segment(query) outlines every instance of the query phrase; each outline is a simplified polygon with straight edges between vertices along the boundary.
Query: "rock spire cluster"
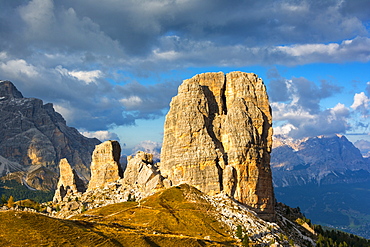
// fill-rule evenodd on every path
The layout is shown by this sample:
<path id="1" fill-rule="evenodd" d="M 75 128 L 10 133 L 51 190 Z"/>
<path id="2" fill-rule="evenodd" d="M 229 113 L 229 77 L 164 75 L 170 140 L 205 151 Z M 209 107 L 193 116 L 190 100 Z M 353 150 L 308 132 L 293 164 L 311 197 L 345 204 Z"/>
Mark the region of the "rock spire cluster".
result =
<path id="1" fill-rule="evenodd" d="M 160 163 L 153 165 L 153 155 L 139 151 L 134 157 L 128 157 L 128 164 L 124 175 L 119 162 L 121 149 L 118 141 L 108 141 L 96 146 L 92 156 L 91 171 L 91 177 L 86 194 L 96 191 L 103 187 L 110 188 L 119 188 L 121 195 L 135 192 L 141 199 L 159 190 L 172 185 L 189 184 L 209 195 L 224 193 L 254 210 L 262 219 L 273 221 L 275 217 L 275 202 L 270 165 L 270 155 L 272 143 L 272 129 L 271 112 L 265 87 L 262 80 L 252 73 L 234 72 L 226 74 L 220 72 L 201 74 L 184 81 L 178 91 L 178 95 L 173 98 L 170 106 L 170 110 L 166 117 Z M 68 182 L 60 182 L 66 179 L 61 176 L 58 186 L 59 194 L 63 192 L 61 186 L 68 186 L 74 190 L 75 186 Z M 61 171 L 65 165 L 64 160 L 61 164 Z"/>
<path id="2" fill-rule="evenodd" d="M 166 117 L 160 167 L 161 174 L 175 185 L 187 183 L 210 195 L 223 192 L 254 209 L 262 217 L 271 221 L 274 217 L 274 205 L 275 201 L 272 184 L 272 177 L 269 163 L 272 143 L 272 127 L 271 112 L 265 87 L 262 80 L 252 73 L 234 72 L 226 74 L 220 73 L 204 73 L 184 81 L 178 90 L 178 95 L 173 98 L 170 106 L 170 110 Z"/>

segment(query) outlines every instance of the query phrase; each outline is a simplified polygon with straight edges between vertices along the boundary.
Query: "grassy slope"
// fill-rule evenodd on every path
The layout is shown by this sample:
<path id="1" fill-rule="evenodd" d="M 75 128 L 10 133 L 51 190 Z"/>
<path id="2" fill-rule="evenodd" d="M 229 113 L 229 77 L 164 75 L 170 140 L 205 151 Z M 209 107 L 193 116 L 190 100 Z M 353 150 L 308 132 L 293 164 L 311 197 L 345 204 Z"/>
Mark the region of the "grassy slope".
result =
<path id="1" fill-rule="evenodd" d="M 201 193 L 190 186 L 183 185 L 179 187 L 174 187 L 149 197 L 139 205 L 137 202 L 128 202 L 116 204 L 88 211 L 76 217 L 72 220 L 63 220 L 51 218 L 42 215 L 24 212 L 16 212 L 12 211 L 0 212 L 0 229 L 7 229 L 0 232 L 0 245 L 9 246 L 20 246 L 29 245 L 40 246 L 44 244 L 48 246 L 168 246 L 232 246 L 237 243 L 228 234 L 229 229 L 214 219 L 214 210 L 206 201 L 201 198 Z"/>
<path id="2" fill-rule="evenodd" d="M 23 246 L 27 245 L 32 246 L 97 246 L 103 242 L 105 246 L 114 246 L 114 241 L 99 233 L 93 231 L 93 227 L 89 224 L 81 222 L 76 222 L 56 219 L 34 213 L 26 212 L 7 211 L 3 212 L 0 212 L 0 241 L 1 246 Z"/>

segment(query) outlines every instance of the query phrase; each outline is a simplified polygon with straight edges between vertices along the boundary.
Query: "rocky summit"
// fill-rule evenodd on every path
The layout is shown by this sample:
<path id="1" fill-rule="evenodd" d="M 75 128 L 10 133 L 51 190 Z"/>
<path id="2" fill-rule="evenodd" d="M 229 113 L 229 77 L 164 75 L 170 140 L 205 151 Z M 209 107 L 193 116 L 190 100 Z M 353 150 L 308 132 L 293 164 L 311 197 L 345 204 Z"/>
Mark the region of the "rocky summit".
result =
<path id="1" fill-rule="evenodd" d="M 71 165 L 80 176 L 87 182 L 90 177 L 90 170 L 91 154 L 94 149 L 95 145 L 99 144 L 100 140 L 85 137 L 78 132 L 75 128 L 68 127 L 63 117 L 55 111 L 52 104 L 43 104 L 43 100 L 32 98 L 25 98 L 10 81 L 0 81 L 0 174 L 3 178 L 14 179 L 26 184 L 30 187 L 41 190 L 51 190 L 55 189 L 59 170 L 58 166 L 60 159 L 67 158 Z"/>
<path id="2" fill-rule="evenodd" d="M 272 177 L 269 163 L 272 143 L 272 127 L 271 112 L 265 86 L 260 78 L 253 73 L 233 72 L 226 74 L 221 72 L 199 74 L 190 79 L 184 81 L 178 90 L 178 95 L 173 98 L 170 105 L 170 110 L 166 117 L 163 144 L 161 154 L 161 162 L 159 166 L 162 175 L 173 185 L 187 183 L 210 195 L 214 195 L 223 192 L 256 211 L 260 217 L 270 220 L 274 219 L 274 205 L 275 201 L 272 184 Z"/>

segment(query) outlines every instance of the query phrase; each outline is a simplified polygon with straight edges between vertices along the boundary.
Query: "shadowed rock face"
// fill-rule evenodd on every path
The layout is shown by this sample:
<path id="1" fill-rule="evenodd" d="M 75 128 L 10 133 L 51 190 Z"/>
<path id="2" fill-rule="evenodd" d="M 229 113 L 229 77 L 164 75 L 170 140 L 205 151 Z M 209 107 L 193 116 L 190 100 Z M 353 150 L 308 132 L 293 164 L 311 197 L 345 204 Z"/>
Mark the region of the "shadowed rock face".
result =
<path id="1" fill-rule="evenodd" d="M 96 146 L 92 156 L 91 171 L 91 179 L 88 186 L 88 190 L 92 190 L 101 187 L 110 182 L 115 182 L 123 176 L 123 172 L 120 166 L 119 160 L 121 153 L 121 149 L 120 144 L 116 141 L 107 141 Z"/>
<path id="2" fill-rule="evenodd" d="M 32 98 L 24 98 L 14 85 L 8 81 L 0 81 L 0 155 L 11 162 L 19 164 L 18 166 L 8 164 L 6 172 L 2 169 L 1 175 L 22 171 L 21 179 L 29 185 L 34 188 L 42 190 L 48 190 L 55 189 L 59 170 L 58 166 L 60 159 L 67 158 L 71 165 L 80 176 L 86 181 L 90 178 L 90 170 L 91 154 L 95 146 L 101 142 L 97 139 L 84 137 L 74 128 L 68 127 L 63 117 L 55 111 L 52 104 L 43 104 L 43 100 Z"/>
<path id="3" fill-rule="evenodd" d="M 207 194 L 216 194 L 222 191 L 239 201 L 251 207 L 262 217 L 268 220 L 274 220 L 274 198 L 270 165 L 270 156 L 272 141 L 272 129 L 271 112 L 264 84 L 261 79 L 252 73 L 232 72 L 226 75 L 220 72 L 201 74 L 184 81 L 178 91 L 178 95 L 173 98 L 170 106 L 170 110 L 166 117 L 160 167 L 161 174 L 171 180 L 173 185 L 187 183 L 196 187 Z"/>

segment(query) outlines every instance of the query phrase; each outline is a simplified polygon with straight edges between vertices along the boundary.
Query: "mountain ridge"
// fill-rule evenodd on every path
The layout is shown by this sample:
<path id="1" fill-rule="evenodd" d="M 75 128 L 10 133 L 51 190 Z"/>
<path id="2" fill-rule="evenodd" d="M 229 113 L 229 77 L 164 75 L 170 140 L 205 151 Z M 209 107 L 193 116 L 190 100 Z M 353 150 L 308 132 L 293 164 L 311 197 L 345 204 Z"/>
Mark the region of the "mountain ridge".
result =
<path id="1" fill-rule="evenodd" d="M 63 117 L 55 111 L 51 103 L 44 104 L 42 100 L 34 98 L 24 98 L 11 81 L 0 81 L 0 155 L 10 162 L 8 162 L 3 159 L 0 165 L 3 180 L 10 179 L 15 179 L 20 183 L 27 183 L 28 186 L 39 190 L 55 190 L 58 174 L 58 163 L 61 158 L 68 158 L 72 165 L 83 179 L 87 181 L 90 175 L 89 168 L 91 160 L 91 154 L 95 146 L 101 142 L 99 140 L 85 137 L 78 132 L 75 128 L 68 127 Z"/>
<path id="2" fill-rule="evenodd" d="M 301 185 L 313 183 L 318 184 L 350 183 L 361 182 L 370 180 L 370 164 L 367 159 L 363 157 L 360 151 L 343 135 L 332 135 L 330 136 L 322 136 L 306 138 L 299 140 L 286 139 L 278 136 L 274 138 L 275 144 L 272 152 L 271 167 L 273 171 L 274 187 L 281 187 Z"/>

